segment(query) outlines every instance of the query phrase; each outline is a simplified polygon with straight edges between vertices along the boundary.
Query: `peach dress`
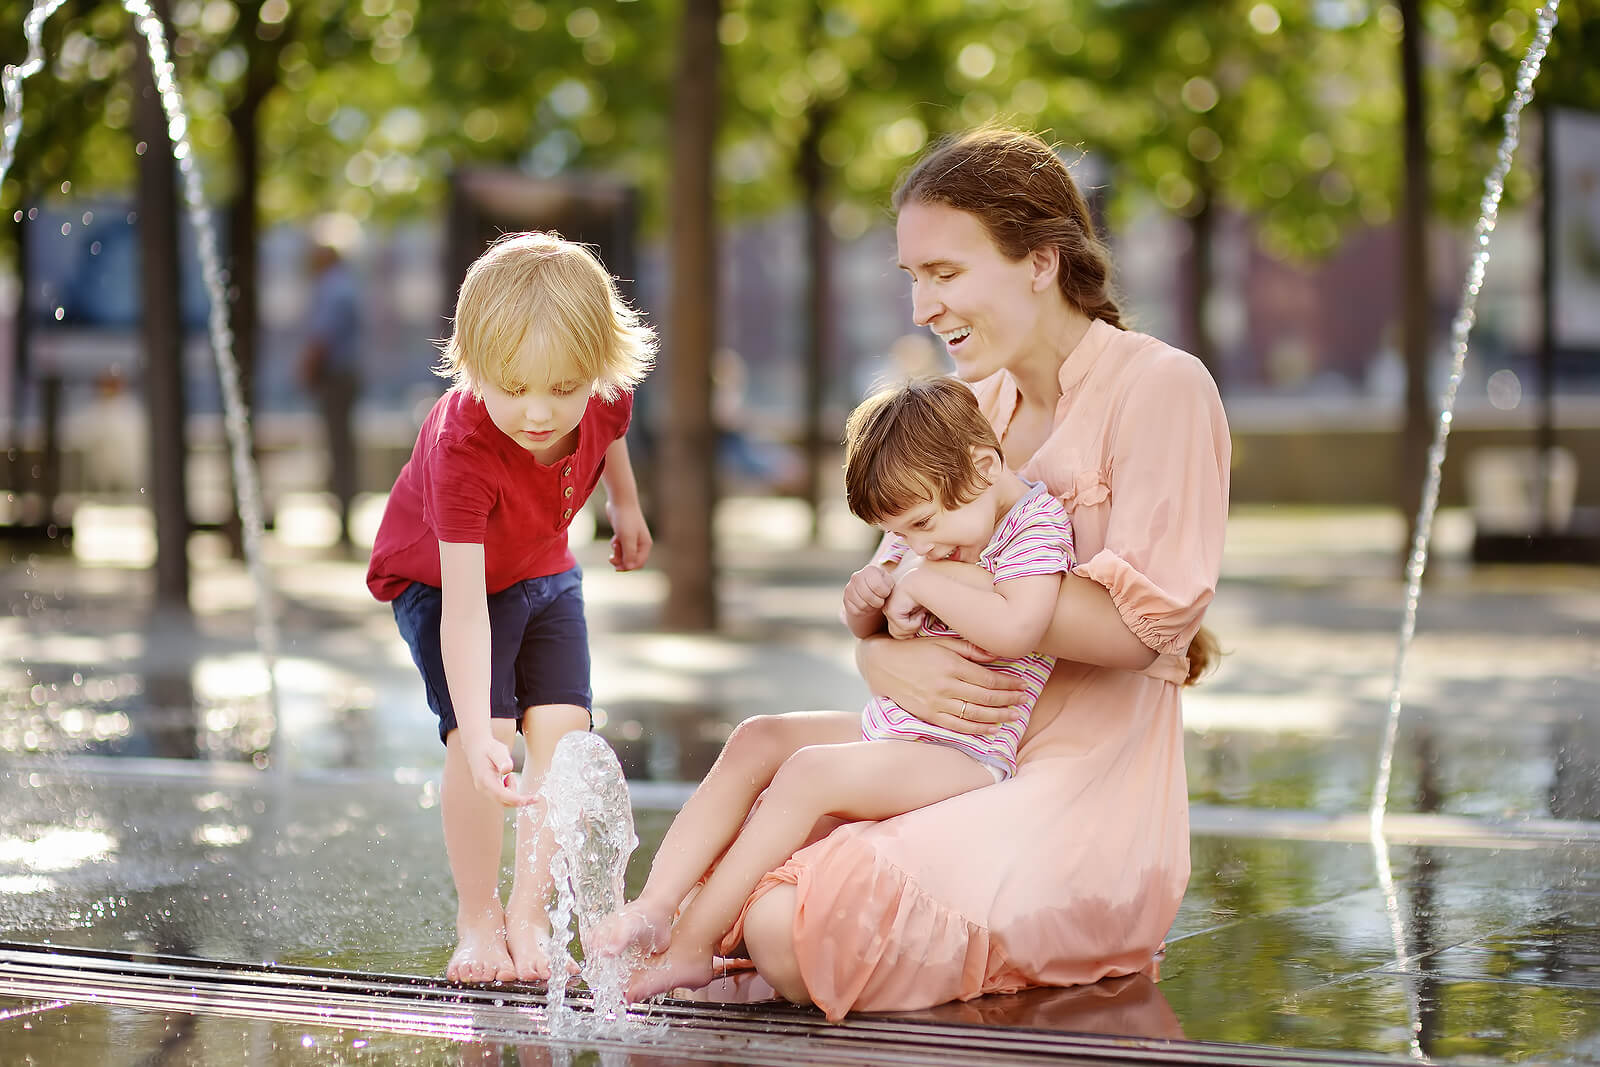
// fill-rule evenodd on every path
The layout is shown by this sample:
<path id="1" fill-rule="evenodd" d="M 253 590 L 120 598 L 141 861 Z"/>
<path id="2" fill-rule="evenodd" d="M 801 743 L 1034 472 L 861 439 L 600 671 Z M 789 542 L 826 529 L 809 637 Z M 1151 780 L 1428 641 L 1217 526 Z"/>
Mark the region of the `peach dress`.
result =
<path id="1" fill-rule="evenodd" d="M 1190 871 L 1187 794 L 1179 693 L 1189 646 L 1217 584 L 1224 540 L 1231 445 L 1217 387 L 1199 360 L 1150 337 L 1096 321 L 1061 369 L 1062 391 L 1051 435 L 1019 472 L 1061 496 L 1074 525 L 1080 563 L 1074 572 L 1106 586 L 1129 628 L 1162 656 L 1143 673 L 1058 661 L 1024 738 L 1016 777 L 891 819 L 844 825 L 764 878 L 750 900 L 785 882 L 798 889 L 793 942 L 806 989 L 830 1020 L 857 1011 L 908 1010 L 1035 986 L 1067 986 L 1148 970 L 1176 914 Z M 1003 437 L 1017 404 L 1016 382 L 1002 371 L 973 387 L 985 412 Z M 743 914 L 723 945 L 739 944 Z"/>

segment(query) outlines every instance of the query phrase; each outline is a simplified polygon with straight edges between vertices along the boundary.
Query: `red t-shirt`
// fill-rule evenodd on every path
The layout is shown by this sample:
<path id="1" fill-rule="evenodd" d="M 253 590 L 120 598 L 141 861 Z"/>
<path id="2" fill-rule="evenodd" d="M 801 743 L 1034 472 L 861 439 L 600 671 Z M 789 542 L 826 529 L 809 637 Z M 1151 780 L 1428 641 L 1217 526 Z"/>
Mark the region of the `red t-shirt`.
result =
<path id="1" fill-rule="evenodd" d="M 525 579 L 559 573 L 576 565 L 566 537 L 570 520 L 591 494 L 602 472 L 606 449 L 625 433 L 631 417 L 632 395 L 625 392 L 612 402 L 592 397 L 580 422 L 574 453 L 546 466 L 495 426 L 482 402 L 464 390 L 451 389 L 438 400 L 423 423 L 411 457 L 397 477 L 376 536 L 367 576 L 368 588 L 379 601 L 393 601 L 412 581 L 441 585 L 439 542 L 484 544 L 486 592 L 495 593 Z"/>

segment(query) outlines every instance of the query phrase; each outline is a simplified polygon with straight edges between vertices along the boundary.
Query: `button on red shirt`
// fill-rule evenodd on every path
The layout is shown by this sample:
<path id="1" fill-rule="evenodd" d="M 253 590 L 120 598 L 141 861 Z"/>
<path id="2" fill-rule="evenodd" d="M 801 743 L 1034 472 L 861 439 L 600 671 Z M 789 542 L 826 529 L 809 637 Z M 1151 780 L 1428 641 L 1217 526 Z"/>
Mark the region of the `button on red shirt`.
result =
<path id="1" fill-rule="evenodd" d="M 586 501 L 598 482 L 607 448 L 625 433 L 631 417 L 632 395 L 625 392 L 611 402 L 592 396 L 580 424 L 574 453 L 545 465 L 495 426 L 482 402 L 466 391 L 451 389 L 436 402 L 421 428 L 411 458 L 402 469 L 391 492 L 376 537 L 367 576 L 368 587 L 379 601 L 392 601 L 414 580 L 437 587 L 441 582 L 438 542 L 484 544 L 486 592 L 496 593 L 522 580 L 563 572 L 575 565 L 566 534 L 574 509 Z"/>

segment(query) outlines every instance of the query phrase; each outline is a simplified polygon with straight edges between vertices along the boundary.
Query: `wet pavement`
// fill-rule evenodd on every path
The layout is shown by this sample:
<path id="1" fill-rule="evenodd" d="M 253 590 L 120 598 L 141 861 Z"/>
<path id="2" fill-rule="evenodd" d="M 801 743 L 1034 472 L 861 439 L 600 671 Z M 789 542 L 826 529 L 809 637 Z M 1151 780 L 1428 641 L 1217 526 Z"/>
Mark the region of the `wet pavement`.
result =
<path id="1" fill-rule="evenodd" d="M 213 539 L 196 538 L 193 623 L 150 611 L 138 514 L 108 510 L 77 530 L 77 555 L 17 546 L 0 579 L 8 614 L 0 617 L 0 942 L 0 1045 L 7 1063 L 501 1063 L 1144 1061 L 1235 1062 L 1600 1062 L 1600 822 L 1600 569 L 1468 566 L 1465 517 L 1444 514 L 1404 684 L 1405 705 L 1384 847 L 1369 842 L 1365 815 L 1394 667 L 1401 599 L 1397 517 L 1360 512 L 1250 511 L 1234 516 L 1223 584 L 1209 618 L 1228 653 L 1218 673 L 1185 698 L 1195 871 L 1156 983 L 1140 977 L 1078 990 L 1044 990 L 827 1027 L 816 1014 L 776 1005 L 662 1005 L 655 1029 L 626 1043 L 550 1041 L 534 990 L 466 991 L 437 984 L 452 941 L 453 906 L 436 811 L 441 746 L 388 611 L 365 597 L 361 561 L 341 558 L 284 522 L 269 543 L 282 634 L 275 719 L 255 647 L 250 580 Z M 584 549 L 601 727 L 631 779 L 641 840 L 628 876 L 635 890 L 671 812 L 738 719 L 759 711 L 858 706 L 865 696 L 835 612 L 839 587 L 872 542 L 848 517 L 829 516 L 822 546 L 804 544 L 804 514 L 788 501 L 748 500 L 724 510 L 723 631 L 713 637 L 655 633 L 662 573 L 610 574 L 598 544 Z M 723 1000 L 759 1000 L 767 991 L 745 978 L 715 991 Z"/>

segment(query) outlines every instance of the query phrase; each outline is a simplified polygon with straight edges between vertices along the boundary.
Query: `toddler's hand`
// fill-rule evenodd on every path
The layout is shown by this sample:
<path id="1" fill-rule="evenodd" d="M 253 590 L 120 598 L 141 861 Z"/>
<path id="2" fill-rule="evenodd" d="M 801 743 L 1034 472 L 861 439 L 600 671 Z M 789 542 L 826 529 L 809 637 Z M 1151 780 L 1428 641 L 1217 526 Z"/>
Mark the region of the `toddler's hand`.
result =
<path id="1" fill-rule="evenodd" d="M 892 637 L 900 638 L 915 637 L 926 618 L 926 610 L 907 593 L 903 585 L 897 585 L 886 601 L 883 611 L 888 631 Z"/>
<path id="2" fill-rule="evenodd" d="M 894 582 L 885 569 L 877 564 L 868 564 L 852 574 L 844 590 L 843 597 L 844 610 L 848 615 L 861 616 L 871 616 L 882 612 L 885 604 L 894 588 Z"/>

